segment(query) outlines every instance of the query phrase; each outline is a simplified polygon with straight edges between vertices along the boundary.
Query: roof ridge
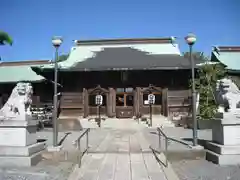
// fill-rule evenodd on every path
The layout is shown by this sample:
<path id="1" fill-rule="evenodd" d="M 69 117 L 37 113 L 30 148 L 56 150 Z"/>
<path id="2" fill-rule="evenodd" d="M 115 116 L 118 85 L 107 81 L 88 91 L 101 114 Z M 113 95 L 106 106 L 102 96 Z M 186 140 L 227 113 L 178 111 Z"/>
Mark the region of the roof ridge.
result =
<path id="1" fill-rule="evenodd" d="M 95 45 L 112 44 L 121 44 L 138 43 L 174 43 L 176 39 L 176 37 L 172 36 L 170 37 L 163 37 L 143 38 L 119 38 L 113 39 L 115 38 L 109 39 L 100 39 L 78 40 L 74 40 L 74 42 L 77 46 L 80 45 Z"/>
<path id="2" fill-rule="evenodd" d="M 0 61 L 1 62 L 1 66 L 26 66 L 37 65 L 48 64 L 51 62 L 48 60 L 25 60 L 23 61 Z"/>
<path id="3" fill-rule="evenodd" d="M 228 45 L 230 46 L 224 45 L 226 46 L 213 46 L 213 50 L 211 51 L 222 52 L 240 52 L 240 46 L 238 45 L 230 45 L 232 46 Z"/>

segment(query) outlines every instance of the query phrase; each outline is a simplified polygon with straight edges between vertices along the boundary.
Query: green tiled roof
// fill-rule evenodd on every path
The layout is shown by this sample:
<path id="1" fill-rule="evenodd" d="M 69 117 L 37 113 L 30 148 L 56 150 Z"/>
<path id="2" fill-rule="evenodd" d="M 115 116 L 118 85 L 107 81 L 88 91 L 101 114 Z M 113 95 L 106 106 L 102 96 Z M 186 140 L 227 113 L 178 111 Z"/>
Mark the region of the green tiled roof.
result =
<path id="1" fill-rule="evenodd" d="M 228 67 L 227 68 L 227 69 L 232 70 L 240 70 L 240 52 L 218 52 L 214 51 L 212 52 L 213 54 L 217 59 L 219 61 Z"/>
<path id="2" fill-rule="evenodd" d="M 74 67 L 77 63 L 85 61 L 91 58 L 95 57 L 96 53 L 102 51 L 106 48 L 120 48 L 129 47 L 136 50 L 146 52 L 147 54 L 158 55 L 168 55 L 166 54 L 173 55 L 181 55 L 178 45 L 175 42 L 171 43 L 152 43 L 154 42 L 148 43 L 145 42 L 141 43 L 133 43 L 129 42 L 131 43 L 119 44 L 91 44 L 87 45 L 83 43 L 84 44 L 79 44 L 73 47 L 72 47 L 71 51 L 67 60 L 58 63 L 60 69 L 65 70 L 63 69 L 68 69 Z M 54 64 L 47 64 L 49 65 L 38 66 L 36 67 L 40 67 L 42 69 L 52 69 L 54 66 Z"/>
<path id="3" fill-rule="evenodd" d="M 1 63 L 0 66 L 0 83 L 10 83 L 24 81 L 35 82 L 44 80 L 45 78 L 41 76 L 36 74 L 31 68 L 30 66 L 1 66 Z"/>

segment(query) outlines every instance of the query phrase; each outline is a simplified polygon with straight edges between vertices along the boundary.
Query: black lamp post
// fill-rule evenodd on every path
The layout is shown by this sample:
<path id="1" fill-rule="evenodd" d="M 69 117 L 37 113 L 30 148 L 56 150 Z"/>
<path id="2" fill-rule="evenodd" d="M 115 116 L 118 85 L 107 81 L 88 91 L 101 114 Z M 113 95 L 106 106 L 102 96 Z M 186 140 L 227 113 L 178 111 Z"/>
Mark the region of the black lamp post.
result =
<path id="1" fill-rule="evenodd" d="M 54 106 L 53 113 L 53 145 L 55 148 L 58 144 L 58 128 L 57 115 L 58 107 L 57 109 L 58 97 L 58 88 L 57 90 L 58 82 L 58 50 L 60 46 L 62 43 L 62 38 L 60 37 L 53 37 L 52 39 L 52 43 L 55 48 L 55 54 L 54 71 L 54 93 L 53 102 Z"/>
<path id="2" fill-rule="evenodd" d="M 192 113 L 193 129 L 193 146 L 196 146 L 197 144 L 197 127 L 196 110 L 196 97 L 195 80 L 195 65 L 194 61 L 192 57 L 192 48 L 196 41 L 196 36 L 194 34 L 190 33 L 185 38 L 186 42 L 189 46 L 189 57 L 191 64 L 192 83 Z"/>

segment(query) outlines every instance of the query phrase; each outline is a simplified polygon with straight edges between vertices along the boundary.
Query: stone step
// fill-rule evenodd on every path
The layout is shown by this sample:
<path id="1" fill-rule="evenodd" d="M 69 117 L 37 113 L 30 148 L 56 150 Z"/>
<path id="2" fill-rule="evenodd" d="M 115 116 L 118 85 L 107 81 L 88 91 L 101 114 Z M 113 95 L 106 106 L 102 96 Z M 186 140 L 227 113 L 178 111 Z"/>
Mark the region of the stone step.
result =
<path id="1" fill-rule="evenodd" d="M 101 124 L 101 128 L 115 128 L 120 129 L 125 128 L 127 129 L 132 128 L 134 129 L 139 128 L 143 128 L 150 127 L 150 122 L 148 118 L 146 121 L 139 119 L 140 120 L 130 119 L 121 119 L 113 118 L 109 118 L 105 120 L 102 120 Z M 161 117 L 157 119 L 153 119 L 152 123 L 152 127 L 156 127 L 156 128 L 161 126 L 164 127 L 175 127 L 174 123 L 168 120 L 164 117 Z M 81 124 L 83 128 L 99 128 L 97 122 L 95 122 L 95 120 L 81 119 L 80 120 Z"/>
<path id="2" fill-rule="evenodd" d="M 235 155 L 233 154 L 218 154 L 212 151 L 208 150 L 206 150 L 206 158 L 207 160 L 212 162 L 216 164 L 223 165 L 233 165 L 240 164 L 240 154 Z"/>
<path id="3" fill-rule="evenodd" d="M 34 153 L 30 156 L 0 156 L 0 166 L 3 167 L 28 167 L 36 165 L 36 164 L 42 160 L 42 151 Z"/>
<path id="4" fill-rule="evenodd" d="M 207 149 L 214 152 L 218 154 L 240 154 L 240 145 L 221 145 L 216 143 L 210 142 L 208 142 L 207 145 Z"/>

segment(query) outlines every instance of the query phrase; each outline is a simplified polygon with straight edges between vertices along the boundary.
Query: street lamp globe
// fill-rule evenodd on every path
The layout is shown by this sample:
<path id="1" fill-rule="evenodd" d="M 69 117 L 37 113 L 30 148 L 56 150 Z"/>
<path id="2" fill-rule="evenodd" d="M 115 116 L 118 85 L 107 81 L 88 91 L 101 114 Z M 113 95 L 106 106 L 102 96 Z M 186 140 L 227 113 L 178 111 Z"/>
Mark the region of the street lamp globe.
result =
<path id="1" fill-rule="evenodd" d="M 52 39 L 52 43 L 54 47 L 59 47 L 62 43 L 63 42 L 62 38 L 58 36 L 54 36 Z"/>
<path id="2" fill-rule="evenodd" d="M 189 45 L 194 45 L 194 44 L 196 41 L 196 37 L 193 33 L 189 33 L 185 38 L 186 43 Z"/>

